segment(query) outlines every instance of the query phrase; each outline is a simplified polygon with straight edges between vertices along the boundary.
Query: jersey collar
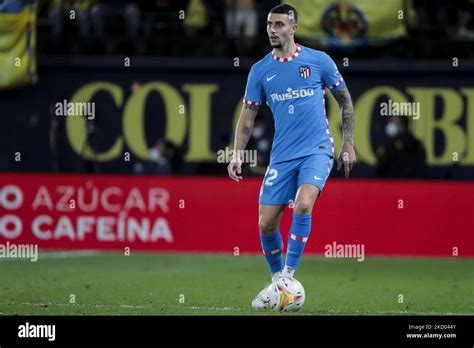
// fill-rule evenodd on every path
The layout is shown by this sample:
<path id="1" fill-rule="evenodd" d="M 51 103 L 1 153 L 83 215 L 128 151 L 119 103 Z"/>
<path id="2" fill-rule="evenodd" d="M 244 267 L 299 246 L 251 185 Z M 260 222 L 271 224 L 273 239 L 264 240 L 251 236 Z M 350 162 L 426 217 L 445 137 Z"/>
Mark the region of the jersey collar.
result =
<path id="1" fill-rule="evenodd" d="M 296 44 L 296 49 L 294 53 L 290 57 L 284 58 L 278 57 L 275 52 L 275 50 L 272 50 L 272 58 L 278 62 L 287 62 L 293 60 L 300 54 L 301 50 L 301 46 L 298 44 Z"/>

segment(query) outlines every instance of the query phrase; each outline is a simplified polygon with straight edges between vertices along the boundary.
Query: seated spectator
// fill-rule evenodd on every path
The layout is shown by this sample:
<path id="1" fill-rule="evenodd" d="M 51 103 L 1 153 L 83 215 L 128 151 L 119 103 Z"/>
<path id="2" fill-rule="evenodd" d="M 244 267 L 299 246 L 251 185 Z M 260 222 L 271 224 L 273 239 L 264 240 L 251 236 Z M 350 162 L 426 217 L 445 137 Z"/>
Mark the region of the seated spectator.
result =
<path id="1" fill-rule="evenodd" d="M 126 34 L 128 39 L 134 40 L 138 38 L 140 28 L 141 16 L 140 8 L 136 2 L 123 0 L 116 0 L 111 3 L 107 1 L 100 0 L 99 2 L 92 6 L 91 10 L 92 26 L 96 35 L 100 41 L 105 42 L 106 40 L 106 27 L 109 17 L 121 17 L 125 20 Z"/>
<path id="2" fill-rule="evenodd" d="M 90 16 L 91 6 L 94 2 L 94 0 L 53 0 L 50 6 L 48 15 L 52 33 L 54 39 L 58 40 L 63 36 L 65 20 L 66 17 L 73 21 L 76 21 L 79 28 L 80 39 L 87 41 L 90 35 Z"/>
<path id="3" fill-rule="evenodd" d="M 457 32 L 456 34 L 457 38 L 461 39 L 474 40 L 474 0 L 468 0 L 463 3 L 460 7 L 458 11 L 458 19 L 459 17 Z"/>
<path id="4" fill-rule="evenodd" d="M 386 133 L 389 138 L 387 143 L 377 149 L 378 164 L 377 165 L 377 176 L 384 178 L 423 178 L 427 176 L 426 158 L 424 146 L 409 130 L 409 118 L 405 116 L 399 116 L 391 118 L 386 127 Z"/>
<path id="5" fill-rule="evenodd" d="M 257 13 L 254 2 L 253 0 L 226 0 L 226 19 L 227 35 L 230 37 L 239 37 L 243 36 L 247 38 L 254 38 L 257 33 Z"/>
<path id="6" fill-rule="evenodd" d="M 187 6 L 185 13 L 184 26 L 186 34 L 192 37 L 208 27 L 209 23 L 208 18 L 208 10 L 204 1 L 202 0 L 190 0 Z"/>
<path id="7" fill-rule="evenodd" d="M 159 139 L 156 143 L 154 147 L 150 149 L 149 153 L 149 157 L 150 161 L 154 162 L 155 166 L 154 173 L 159 174 L 174 174 L 178 173 L 181 167 L 183 160 L 183 156 L 179 148 L 172 142 L 164 139 Z"/>

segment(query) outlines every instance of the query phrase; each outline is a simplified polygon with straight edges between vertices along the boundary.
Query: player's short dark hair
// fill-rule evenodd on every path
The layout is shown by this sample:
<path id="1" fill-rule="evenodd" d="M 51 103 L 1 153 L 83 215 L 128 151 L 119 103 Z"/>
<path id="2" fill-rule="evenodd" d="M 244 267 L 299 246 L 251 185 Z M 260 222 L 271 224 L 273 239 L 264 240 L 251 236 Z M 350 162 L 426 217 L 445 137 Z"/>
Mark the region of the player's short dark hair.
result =
<path id="1" fill-rule="evenodd" d="M 295 8 L 290 5 L 286 4 L 281 4 L 274 7 L 270 10 L 270 13 L 284 14 L 288 15 L 291 20 L 292 16 L 296 24 L 298 21 L 298 14 Z"/>

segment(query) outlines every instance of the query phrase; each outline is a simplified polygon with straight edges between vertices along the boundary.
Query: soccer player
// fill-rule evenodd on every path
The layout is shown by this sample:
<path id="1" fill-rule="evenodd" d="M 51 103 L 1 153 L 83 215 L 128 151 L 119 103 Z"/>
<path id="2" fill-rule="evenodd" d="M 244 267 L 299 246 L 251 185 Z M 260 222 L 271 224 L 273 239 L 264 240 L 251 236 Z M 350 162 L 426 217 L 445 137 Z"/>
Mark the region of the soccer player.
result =
<path id="1" fill-rule="evenodd" d="M 314 203 L 322 190 L 333 166 L 334 152 L 334 143 L 325 112 L 324 99 L 325 87 L 329 88 L 341 108 L 343 143 L 338 160 L 338 171 L 343 164 L 346 178 L 356 161 L 353 138 L 354 118 L 352 101 L 347 87 L 334 62 L 326 53 L 308 48 L 295 43 L 294 36 L 297 29 L 298 12 L 291 6 L 283 4 L 272 8 L 267 19 L 267 32 L 273 50 L 252 66 L 248 77 L 243 106 L 236 129 L 233 155 L 228 168 L 229 177 L 238 182 L 242 180 L 241 171 L 242 161 L 240 157 L 247 144 L 252 133 L 252 127 L 260 105 L 265 101 L 272 112 L 275 125 L 275 131 L 269 164 L 260 190 L 259 205 L 259 226 L 261 243 L 264 255 L 274 282 L 280 277 L 293 277 L 298 266 L 311 229 L 311 216 Z M 292 201 L 294 202 L 292 223 L 288 240 L 285 264 L 282 255 L 283 243 L 279 229 L 279 225 L 285 206 Z M 269 307 L 269 298 L 267 294 L 270 283 L 252 300 L 252 307 L 257 309 Z"/>

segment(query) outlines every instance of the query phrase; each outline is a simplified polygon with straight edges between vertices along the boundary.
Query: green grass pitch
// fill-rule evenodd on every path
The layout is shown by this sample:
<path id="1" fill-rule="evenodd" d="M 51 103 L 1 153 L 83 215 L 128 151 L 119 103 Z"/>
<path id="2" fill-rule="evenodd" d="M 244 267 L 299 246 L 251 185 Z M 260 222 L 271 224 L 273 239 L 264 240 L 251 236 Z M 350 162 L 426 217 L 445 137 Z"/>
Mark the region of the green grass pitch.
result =
<path id="1" fill-rule="evenodd" d="M 366 258 L 362 263 L 352 259 L 332 259 L 305 255 L 295 277 L 303 283 L 306 291 L 306 301 L 302 310 L 296 313 L 278 313 L 271 310 L 256 311 L 250 308 L 251 300 L 270 278 L 262 255 L 173 254 L 132 252 L 129 257 L 121 253 L 100 253 L 60 258 L 57 253 L 40 252 L 38 261 L 4 259 L 0 260 L 0 314 L 6 315 L 227 315 L 411 315 L 474 314 L 474 259 L 436 259 Z"/>

